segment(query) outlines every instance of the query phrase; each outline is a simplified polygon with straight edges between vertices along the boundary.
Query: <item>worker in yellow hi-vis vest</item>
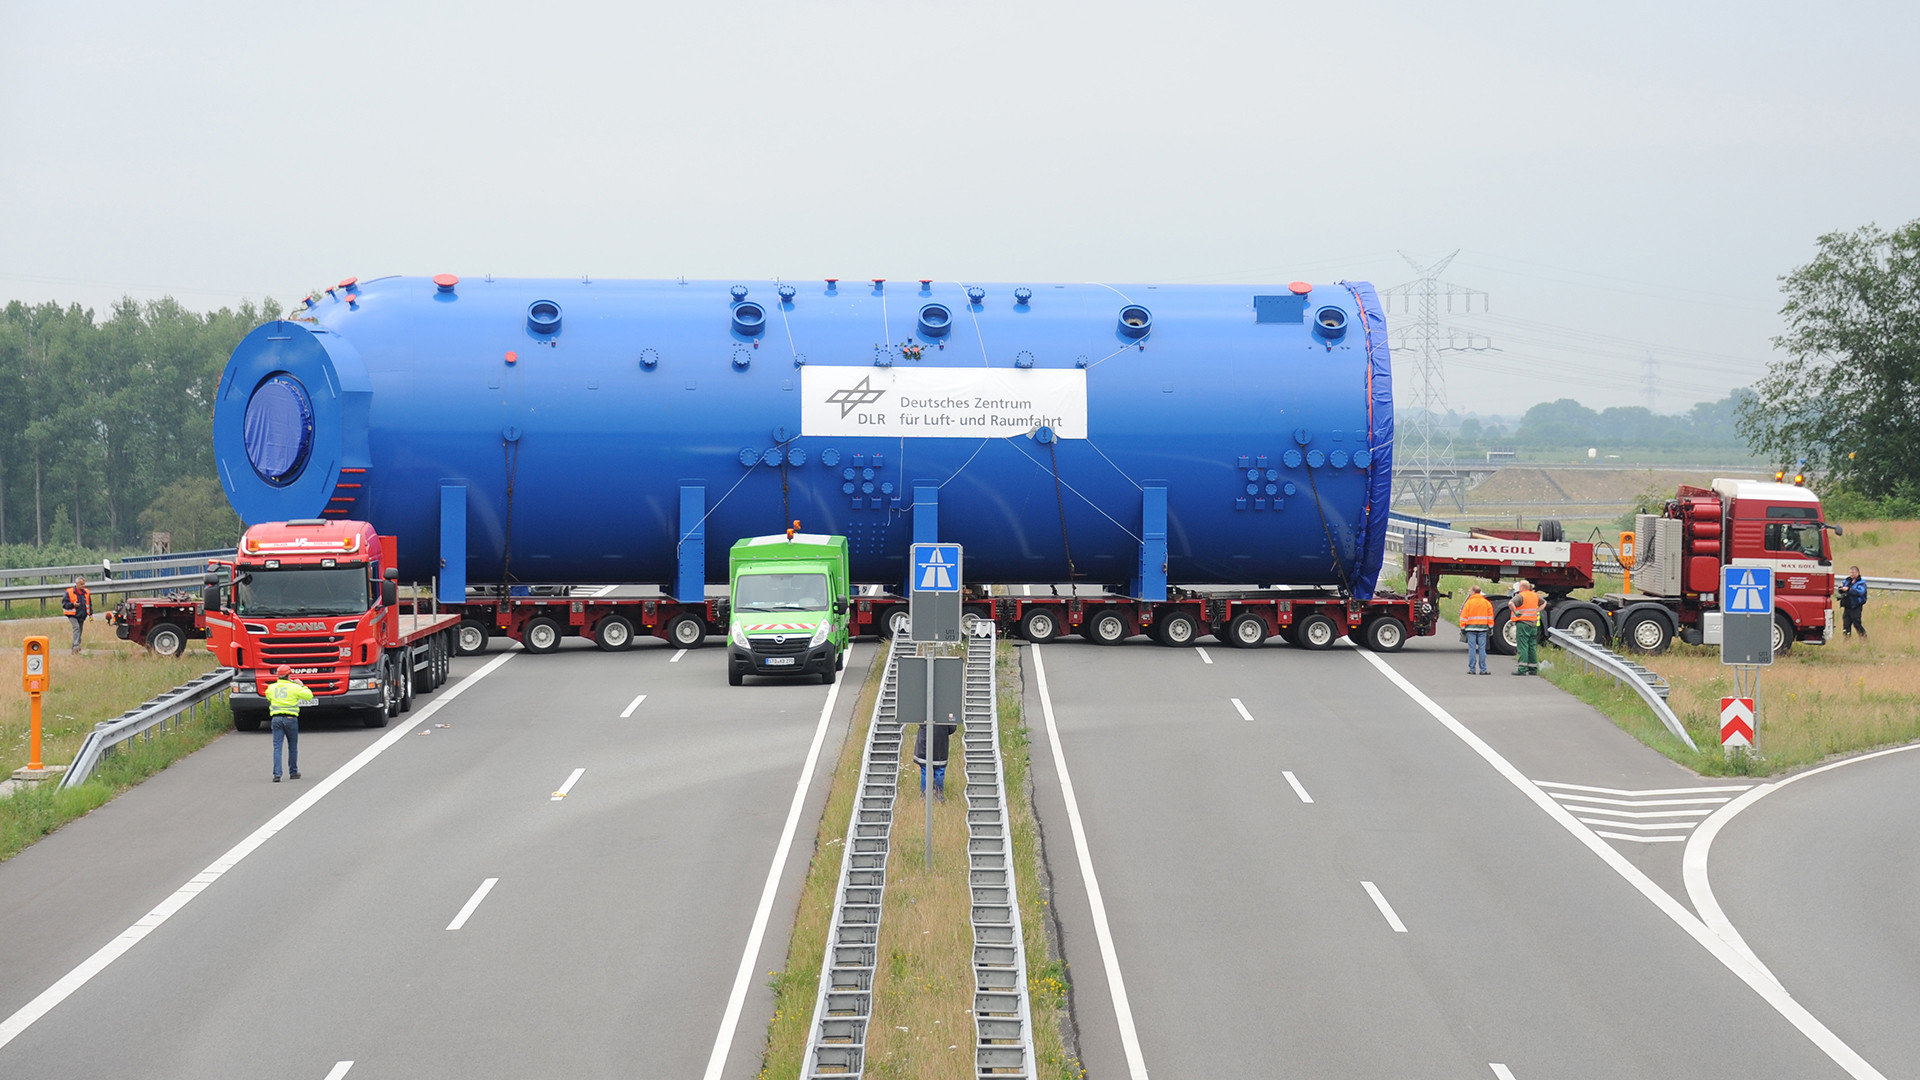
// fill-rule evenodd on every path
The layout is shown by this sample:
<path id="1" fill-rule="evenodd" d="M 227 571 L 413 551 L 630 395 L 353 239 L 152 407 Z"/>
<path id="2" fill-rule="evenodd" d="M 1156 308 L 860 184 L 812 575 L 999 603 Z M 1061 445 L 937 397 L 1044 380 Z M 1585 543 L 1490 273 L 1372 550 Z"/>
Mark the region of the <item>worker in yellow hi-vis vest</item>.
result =
<path id="1" fill-rule="evenodd" d="M 281 782 L 282 743 L 284 738 L 286 745 L 286 758 L 289 776 L 296 781 L 301 778 L 298 768 L 298 729 L 299 709 L 315 700 L 313 693 L 301 683 L 291 677 L 291 667 L 282 664 L 275 670 L 276 680 L 265 692 L 269 704 L 272 741 L 272 782 Z"/>

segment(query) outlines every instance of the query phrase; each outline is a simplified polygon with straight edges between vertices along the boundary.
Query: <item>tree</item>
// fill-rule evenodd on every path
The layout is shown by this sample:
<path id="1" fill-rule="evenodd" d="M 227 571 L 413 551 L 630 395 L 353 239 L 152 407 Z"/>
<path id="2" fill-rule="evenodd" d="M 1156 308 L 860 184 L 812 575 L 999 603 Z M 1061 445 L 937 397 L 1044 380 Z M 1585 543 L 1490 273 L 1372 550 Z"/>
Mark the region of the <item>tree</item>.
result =
<path id="1" fill-rule="evenodd" d="M 219 483 L 210 476 L 192 476 L 179 479 L 161 488 L 152 504 L 139 515 L 140 527 L 150 532 L 170 533 L 172 549 L 176 551 L 195 551 L 234 546 L 238 541 L 243 528 Z"/>
<path id="2" fill-rule="evenodd" d="M 1920 219 L 1888 233 L 1872 223 L 1850 233 L 1836 232 L 1819 237 L 1816 258 L 1781 278 L 1787 331 L 1773 342 L 1788 355 L 1771 363 L 1755 397 L 1738 410 L 1750 446 L 1785 466 L 1804 458 L 1809 467 L 1843 487 L 1876 498 L 1920 496 L 1920 416 L 1914 405 L 1920 398 Z"/>

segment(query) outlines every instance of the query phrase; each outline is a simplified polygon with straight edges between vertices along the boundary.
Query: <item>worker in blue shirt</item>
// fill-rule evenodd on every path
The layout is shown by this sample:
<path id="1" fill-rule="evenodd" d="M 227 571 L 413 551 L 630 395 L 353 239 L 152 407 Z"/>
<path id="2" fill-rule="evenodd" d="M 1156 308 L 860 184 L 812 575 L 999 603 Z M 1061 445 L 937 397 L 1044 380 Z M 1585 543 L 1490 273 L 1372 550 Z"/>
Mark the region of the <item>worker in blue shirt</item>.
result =
<path id="1" fill-rule="evenodd" d="M 288 771 L 291 779 L 297 780 L 301 778 L 297 762 L 298 727 L 299 709 L 315 700 L 313 693 L 301 683 L 291 677 L 291 667 L 282 664 L 275 671 L 276 681 L 268 687 L 265 693 L 269 704 L 272 739 L 272 782 L 281 782 L 282 740 L 286 742 Z"/>
<path id="2" fill-rule="evenodd" d="M 1867 600 L 1867 586 L 1857 566 L 1852 566 L 1848 577 L 1843 580 L 1837 591 L 1843 614 L 1843 636 L 1850 637 L 1854 630 L 1858 630 L 1863 640 L 1868 636 L 1861 619 L 1861 612 Z"/>

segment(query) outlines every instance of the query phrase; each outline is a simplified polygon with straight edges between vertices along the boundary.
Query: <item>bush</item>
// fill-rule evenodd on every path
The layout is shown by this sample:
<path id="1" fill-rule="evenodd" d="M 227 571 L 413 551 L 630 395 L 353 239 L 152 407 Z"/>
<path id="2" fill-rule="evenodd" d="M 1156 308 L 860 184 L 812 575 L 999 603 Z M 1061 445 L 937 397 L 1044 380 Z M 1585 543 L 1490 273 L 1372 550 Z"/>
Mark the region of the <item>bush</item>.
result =
<path id="1" fill-rule="evenodd" d="M 1892 495 L 1876 499 L 1846 488 L 1837 488 L 1821 495 L 1826 519 L 1831 521 L 1894 520 L 1912 520 L 1920 517 L 1920 500 L 1899 495 Z"/>

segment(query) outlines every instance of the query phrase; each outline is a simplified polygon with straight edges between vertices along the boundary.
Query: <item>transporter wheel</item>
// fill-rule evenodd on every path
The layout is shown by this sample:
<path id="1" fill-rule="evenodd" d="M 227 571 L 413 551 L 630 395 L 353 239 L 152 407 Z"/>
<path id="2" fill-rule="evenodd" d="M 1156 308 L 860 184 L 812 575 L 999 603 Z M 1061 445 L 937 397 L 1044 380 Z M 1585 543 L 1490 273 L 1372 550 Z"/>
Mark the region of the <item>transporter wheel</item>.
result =
<path id="1" fill-rule="evenodd" d="M 1019 628 L 1022 637 L 1035 644 L 1043 644 L 1053 641 L 1061 633 L 1062 623 L 1057 609 L 1042 607 L 1035 607 L 1028 610 L 1022 617 Z"/>
<path id="2" fill-rule="evenodd" d="M 1314 612 L 1295 622 L 1294 633 L 1295 641 L 1300 647 L 1310 650 L 1323 650 L 1332 646 L 1342 635 L 1341 629 L 1333 619 L 1323 613 Z"/>
<path id="3" fill-rule="evenodd" d="M 1773 618 L 1771 648 L 1775 656 L 1787 655 L 1795 642 L 1795 630 L 1789 618 L 1783 612 L 1776 612 Z"/>
<path id="4" fill-rule="evenodd" d="M 1518 650 L 1517 631 L 1511 619 L 1511 613 L 1509 608 L 1502 606 L 1496 610 L 1494 625 L 1490 634 L 1488 646 L 1490 652 L 1496 655 L 1511 656 L 1517 655 Z"/>
<path id="5" fill-rule="evenodd" d="M 1103 645 L 1119 645 L 1129 636 L 1129 628 L 1125 619 L 1115 611 L 1101 611 L 1087 622 L 1087 636 L 1090 641 Z"/>
<path id="6" fill-rule="evenodd" d="M 1407 641 L 1408 629 L 1405 623 L 1396 616 L 1384 615 L 1375 618 L 1366 623 L 1362 630 L 1362 640 L 1366 647 L 1375 652 L 1390 652 L 1399 651 Z"/>
<path id="7" fill-rule="evenodd" d="M 173 623 L 161 623 L 154 626 L 148 635 L 148 648 L 158 655 L 169 657 L 176 657 L 181 655 L 185 649 L 186 637 L 182 629 Z"/>
<path id="8" fill-rule="evenodd" d="M 1604 618 L 1599 612 L 1583 607 L 1569 610 L 1554 619 L 1554 632 L 1556 636 L 1563 636 L 1603 645 L 1609 641 L 1609 635 Z"/>
<path id="9" fill-rule="evenodd" d="M 632 622 L 621 615 L 609 615 L 601 620 L 596 626 L 594 632 L 594 640 L 601 650 L 609 652 L 623 651 L 631 645 L 634 632 Z"/>
<path id="10" fill-rule="evenodd" d="M 529 652 L 541 654 L 550 653 L 558 649 L 562 636 L 561 631 L 556 621 L 541 615 L 530 620 L 523 626 L 521 642 Z"/>
<path id="11" fill-rule="evenodd" d="M 461 620 L 454 630 L 457 653 L 462 656 L 480 655 L 487 651 L 489 644 L 489 628 L 483 623 L 471 619 Z"/>
<path id="12" fill-rule="evenodd" d="M 690 614 L 683 614 L 676 617 L 668 624 L 667 631 L 670 643 L 680 648 L 690 649 L 699 646 L 704 641 L 707 632 L 705 623 L 699 618 Z"/>
<path id="13" fill-rule="evenodd" d="M 1226 627 L 1223 637 L 1228 645 L 1239 648 L 1257 648 L 1264 644 L 1267 636 L 1267 626 L 1265 620 L 1258 615 L 1250 612 L 1243 612 L 1232 619 Z"/>
<path id="14" fill-rule="evenodd" d="M 260 730 L 263 722 L 259 715 L 245 715 L 236 713 L 233 717 L 234 726 L 237 731 L 248 732 L 256 732 Z"/>
<path id="15" fill-rule="evenodd" d="M 1672 629 L 1661 614 L 1651 611 L 1642 611 L 1629 617 L 1623 629 L 1623 638 L 1626 644 L 1635 651 L 1646 654 L 1661 654 L 1667 650 L 1672 641 Z"/>
<path id="16" fill-rule="evenodd" d="M 1164 616 L 1156 625 L 1156 637 L 1160 644 L 1170 647 L 1188 647 L 1193 645 L 1200 633 L 1199 622 L 1191 612 L 1183 609 Z"/>
<path id="17" fill-rule="evenodd" d="M 885 629 L 887 638 L 899 638 L 903 639 L 909 636 L 911 631 L 911 622 L 910 609 L 902 606 L 889 611 L 885 620 Z"/>

